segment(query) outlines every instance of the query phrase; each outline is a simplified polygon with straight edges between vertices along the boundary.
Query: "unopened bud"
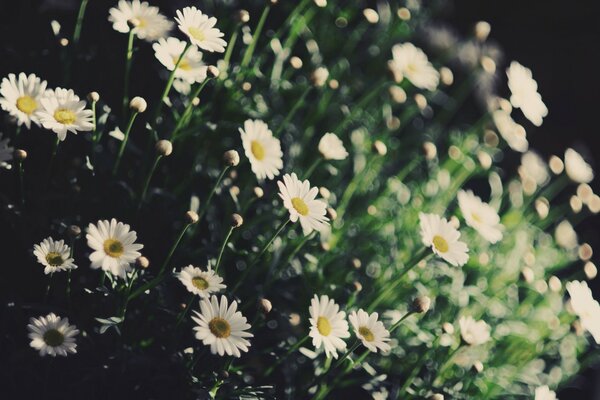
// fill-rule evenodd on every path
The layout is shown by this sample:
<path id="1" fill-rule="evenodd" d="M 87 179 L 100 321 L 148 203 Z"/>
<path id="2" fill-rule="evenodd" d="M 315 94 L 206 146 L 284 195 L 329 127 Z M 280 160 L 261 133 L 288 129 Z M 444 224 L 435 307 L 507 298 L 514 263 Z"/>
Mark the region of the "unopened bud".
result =
<path id="1" fill-rule="evenodd" d="M 413 300 L 412 305 L 412 311 L 416 312 L 417 313 L 424 313 L 428 311 L 430 307 L 431 303 L 431 299 L 427 296 L 418 296 Z"/>
<path id="2" fill-rule="evenodd" d="M 220 71 L 219 70 L 216 66 L 212 65 L 209 65 L 207 69 L 207 76 L 213 78 L 217 77 L 220 75 Z"/>
<path id="3" fill-rule="evenodd" d="M 437 393 L 432 395 L 427 399 L 430 400 L 444 400 L 444 396 L 441 394 Z"/>
<path id="4" fill-rule="evenodd" d="M 378 23 L 379 21 L 379 14 L 374 9 L 370 8 L 367 8 L 363 10 L 363 14 L 365 18 L 369 23 L 374 24 Z"/>
<path id="5" fill-rule="evenodd" d="M 258 198 L 262 198 L 264 195 L 264 190 L 261 188 L 257 186 L 258 187 L 254 187 L 253 191 L 255 196 Z"/>
<path id="6" fill-rule="evenodd" d="M 313 72 L 311 76 L 311 81 L 314 85 L 318 87 L 322 87 L 326 82 L 329 76 L 329 71 L 324 67 L 320 67 L 313 71 Z"/>
<path id="7" fill-rule="evenodd" d="M 491 26 L 488 22 L 484 21 L 480 21 L 475 24 L 474 29 L 474 34 L 476 39 L 480 42 L 482 42 L 486 41 L 491 31 Z"/>
<path id="8" fill-rule="evenodd" d="M 70 238 L 75 239 L 79 238 L 82 232 L 80 227 L 76 225 L 70 225 L 67 230 L 67 232 Z"/>
<path id="9" fill-rule="evenodd" d="M 244 24 L 249 22 L 250 18 L 249 12 L 247 10 L 241 9 L 237 11 L 235 15 L 235 19 L 239 22 L 237 23 L 242 23 Z"/>
<path id="10" fill-rule="evenodd" d="M 231 225 L 233 228 L 237 228 L 243 225 L 243 217 L 240 215 L 236 213 L 233 213 L 231 217 Z"/>
<path id="11" fill-rule="evenodd" d="M 143 256 L 141 256 L 136 259 L 136 264 L 139 268 L 143 269 L 147 269 L 149 267 L 150 263 L 147 257 Z"/>
<path id="12" fill-rule="evenodd" d="M 431 142 L 427 142 L 423 143 L 423 151 L 426 159 L 429 160 L 433 160 L 437 155 L 437 148 L 435 144 Z"/>
<path id="13" fill-rule="evenodd" d="M 484 367 L 483 363 L 480 361 L 476 361 L 473 365 L 472 367 L 474 372 L 476 373 L 480 373 L 483 371 Z"/>
<path id="14" fill-rule="evenodd" d="M 192 211 L 187 211 L 185 215 L 185 220 L 187 224 L 194 224 L 198 222 L 199 220 L 199 216 L 196 212 Z"/>
<path id="15" fill-rule="evenodd" d="M 521 275 L 523 279 L 526 283 L 532 283 L 534 279 L 534 273 L 532 269 L 528 267 L 524 267 L 521 272 Z"/>
<path id="16" fill-rule="evenodd" d="M 14 158 L 20 161 L 24 161 L 27 157 L 27 153 L 25 150 L 19 149 L 15 149 L 13 154 Z"/>
<path id="17" fill-rule="evenodd" d="M 579 258 L 583 261 L 588 261 L 592 258 L 593 254 L 593 249 L 588 243 L 584 243 L 579 246 L 578 253 Z"/>
<path id="18" fill-rule="evenodd" d="M 353 258 L 351 262 L 353 267 L 356 269 L 360 269 L 362 265 L 362 262 L 357 258 Z"/>
<path id="19" fill-rule="evenodd" d="M 159 140 L 155 146 L 156 153 L 162 156 L 168 156 L 172 153 L 173 149 L 172 143 L 168 140 Z"/>
<path id="20" fill-rule="evenodd" d="M 444 85 L 449 86 L 454 82 L 454 76 L 452 70 L 446 67 L 441 67 L 439 73 L 440 71 L 440 80 Z"/>
<path id="21" fill-rule="evenodd" d="M 373 144 L 373 146 L 372 147 L 374 152 L 378 155 L 383 156 L 387 154 L 387 147 L 382 141 L 378 140 L 376 140 Z"/>
<path id="22" fill-rule="evenodd" d="M 353 284 L 355 292 L 357 293 L 361 291 L 363 287 L 361 283 L 357 281 L 354 281 Z"/>
<path id="23" fill-rule="evenodd" d="M 411 13 L 409 9 L 405 7 L 402 7 L 398 9 L 397 14 L 400 19 L 404 21 L 406 21 L 410 19 L 411 17 Z"/>
<path id="24" fill-rule="evenodd" d="M 88 101 L 94 103 L 99 101 L 100 100 L 100 96 L 98 92 L 92 91 L 94 92 L 90 92 L 87 96 Z"/>
<path id="25" fill-rule="evenodd" d="M 564 164 L 560 157 L 554 155 L 550 157 L 549 162 L 549 166 L 552 172 L 556 175 L 558 175 L 562 173 L 564 169 Z"/>
<path id="26" fill-rule="evenodd" d="M 337 218 L 337 214 L 336 210 L 330 207 L 329 206 L 326 210 L 327 215 L 330 220 L 333 221 Z"/>
<path id="27" fill-rule="evenodd" d="M 138 113 L 144 113 L 147 108 L 147 103 L 145 99 L 141 97 L 137 96 L 132 99 L 131 100 L 129 104 L 130 109 Z"/>
<path id="28" fill-rule="evenodd" d="M 264 314 L 268 314 L 272 309 L 272 305 L 271 301 L 265 298 L 261 298 L 259 301 L 259 305 L 260 309 Z"/>
<path id="29" fill-rule="evenodd" d="M 594 279 L 597 275 L 597 269 L 594 263 L 590 261 L 589 261 L 585 263 L 584 268 L 584 272 L 588 280 Z"/>

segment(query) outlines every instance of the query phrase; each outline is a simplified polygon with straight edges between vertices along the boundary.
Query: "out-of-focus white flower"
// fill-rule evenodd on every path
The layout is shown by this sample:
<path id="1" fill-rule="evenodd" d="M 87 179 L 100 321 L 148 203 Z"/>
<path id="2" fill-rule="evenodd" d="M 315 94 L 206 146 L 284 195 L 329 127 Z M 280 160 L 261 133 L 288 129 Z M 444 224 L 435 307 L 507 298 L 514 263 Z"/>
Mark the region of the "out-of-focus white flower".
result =
<path id="1" fill-rule="evenodd" d="M 426 54 L 420 49 L 416 47 L 411 43 L 393 45 L 392 51 L 393 59 L 388 62 L 390 69 L 394 75 L 396 82 L 400 82 L 405 78 L 409 80 L 416 87 L 432 91 L 437 88 L 439 81 L 439 73 L 428 60 Z"/>
<path id="2" fill-rule="evenodd" d="M 8 138 L 3 139 L 3 135 L 0 131 L 0 166 L 5 166 L 7 162 L 12 160 L 13 158 L 14 148 L 10 146 L 9 145 L 10 139 Z"/>
<path id="3" fill-rule="evenodd" d="M 299 220 L 305 235 L 309 234 L 314 230 L 321 231 L 327 227 L 329 219 L 325 216 L 327 205 L 324 201 L 315 199 L 319 191 L 317 187 L 311 187 L 308 180 L 300 181 L 295 173 L 283 175 L 283 181 L 277 181 L 280 190 L 279 195 L 284 203 L 284 207 L 290 212 L 290 221 L 295 222 Z"/>
<path id="4" fill-rule="evenodd" d="M 592 293 L 586 282 L 582 281 L 571 281 L 566 284 L 566 288 L 569 294 L 571 307 L 580 320 L 582 327 L 592 335 L 596 343 L 600 344 L 600 304 L 593 298 Z"/>
<path id="5" fill-rule="evenodd" d="M 220 30 L 214 27 L 218 20 L 214 17 L 209 17 L 195 7 L 186 7 L 181 10 L 177 10 L 175 19 L 180 30 L 189 37 L 191 43 L 206 51 L 223 53 L 227 44 L 222 38 L 224 35 Z"/>
<path id="6" fill-rule="evenodd" d="M 551 391 L 547 385 L 542 386 L 538 387 L 535 390 L 535 396 L 534 400 L 558 400 L 554 391 Z"/>
<path id="7" fill-rule="evenodd" d="M 578 244 L 577 234 L 570 223 L 566 220 L 562 220 L 557 226 L 555 230 L 555 239 L 557 243 L 560 246 L 566 249 L 574 249 Z"/>
<path id="8" fill-rule="evenodd" d="M 14 74 L 9 74 L 8 77 L 3 79 L 0 85 L 0 106 L 12 116 L 15 117 L 19 126 L 24 125 L 29 129 L 32 122 L 38 125 L 40 124 L 37 112 L 40 108 L 40 98 L 45 94 L 46 90 L 47 82 L 42 80 L 34 74 L 27 75 L 21 72 L 18 77 Z"/>
<path id="9" fill-rule="evenodd" d="M 190 84 L 202 82 L 206 79 L 208 67 L 202 62 L 202 54 L 196 47 L 191 47 L 184 55 L 175 72 L 175 77 Z M 174 37 L 170 37 L 166 39 L 162 38 L 152 45 L 155 52 L 155 56 L 169 71 L 173 71 L 179 58 L 185 49 L 186 43 Z"/>
<path id="10" fill-rule="evenodd" d="M 586 163 L 582 156 L 577 152 L 569 147 L 565 152 L 565 156 L 564 158 L 565 164 L 565 168 L 566 172 L 570 179 L 578 183 L 589 183 L 594 177 L 594 172 L 590 165 Z"/>
<path id="11" fill-rule="evenodd" d="M 369 315 L 366 311 L 360 309 L 349 314 L 349 320 L 357 337 L 359 338 L 364 346 L 371 351 L 376 353 L 379 348 L 384 353 L 389 352 L 391 348 L 388 343 L 390 340 L 390 334 L 381 321 L 378 320 L 378 313 L 373 313 Z"/>
<path id="12" fill-rule="evenodd" d="M 457 266 L 463 266 L 468 260 L 468 247 L 464 242 L 459 241 L 460 233 L 450 222 L 436 214 L 430 214 L 420 213 L 419 216 L 421 232 L 420 233 L 424 245 L 431 248 L 433 252 L 452 265 Z"/>
<path id="13" fill-rule="evenodd" d="M 459 325 L 461 333 L 461 337 L 463 338 L 464 342 L 470 345 L 478 345 L 482 344 L 486 342 L 490 339 L 490 332 L 491 328 L 486 322 L 482 320 L 476 321 L 470 316 L 462 316 L 459 320 Z"/>
<path id="14" fill-rule="evenodd" d="M 320 140 L 318 145 L 318 149 L 325 159 L 332 160 L 343 160 L 347 158 L 348 154 L 346 150 L 342 141 L 333 133 L 326 133 Z"/>
<path id="15" fill-rule="evenodd" d="M 503 227 L 500 223 L 500 218 L 497 212 L 488 204 L 483 201 L 471 191 L 466 191 L 460 190 L 457 195 L 459 206 L 467 224 L 476 230 L 483 238 L 491 243 L 495 243 L 502 239 L 503 235 L 502 231 Z"/>
<path id="16" fill-rule="evenodd" d="M 511 96 L 510 100 L 513 106 L 521 109 L 526 118 L 532 122 L 535 126 L 541 126 L 543 119 L 548 114 L 548 110 L 542 100 L 541 96 L 537 91 L 538 87 L 537 82 L 533 79 L 531 70 L 523 66 L 514 60 L 507 69 L 508 85 L 511 91 Z"/>
<path id="17" fill-rule="evenodd" d="M 311 80 L 312 82 L 315 86 L 320 87 L 324 86 L 327 81 L 329 77 L 329 72 L 327 68 L 322 66 L 314 70 L 312 74 L 311 75 Z"/>
<path id="18" fill-rule="evenodd" d="M 58 88 L 56 89 L 47 91 L 40 101 L 42 107 L 38 112 L 39 119 L 44 128 L 51 130 L 57 134 L 59 140 L 64 141 L 68 132 L 76 134 L 80 131 L 88 131 L 92 130 L 94 126 L 92 121 L 93 113 L 91 110 L 85 109 L 86 102 L 81 100 L 71 89 L 66 89 Z"/>
<path id="19" fill-rule="evenodd" d="M 163 15 L 159 11 L 158 7 L 151 6 L 146 2 L 141 2 L 137 0 L 128 1 L 120 0 L 117 6 L 109 9 L 109 21 L 113 23 L 113 29 L 122 33 L 129 33 L 132 28 L 136 36 L 141 39 L 151 42 L 166 37 L 168 33 L 173 27 L 173 23 Z"/>
<path id="20" fill-rule="evenodd" d="M 30 346 L 38 351 L 41 356 L 49 355 L 53 357 L 59 356 L 66 356 L 70 353 L 76 353 L 76 345 L 75 337 L 79 332 L 74 325 L 69 325 L 68 319 L 59 317 L 52 313 L 46 316 L 42 316 L 38 318 L 31 318 L 28 327 L 30 341 Z"/>
<path id="21" fill-rule="evenodd" d="M 311 305 L 309 308 L 311 326 L 309 335 L 312 337 L 312 342 L 316 349 L 323 347 L 328 358 L 332 356 L 337 359 L 338 356 L 337 351 L 344 351 L 346 348 L 346 344 L 343 339 L 350 337 L 345 311 L 339 311 L 339 305 L 336 304 L 333 299 L 329 299 L 325 294 L 319 298 L 316 294 L 311 301 Z"/>
<path id="22" fill-rule="evenodd" d="M 519 152 L 524 152 L 528 150 L 528 143 L 524 127 L 514 121 L 508 112 L 499 109 L 492 112 L 492 118 L 497 129 L 500 134 L 512 149 Z"/>
<path id="23" fill-rule="evenodd" d="M 526 176 L 530 178 L 535 181 L 537 185 L 541 185 L 546 184 L 549 178 L 548 166 L 540 156 L 536 153 L 532 151 L 528 151 L 522 155 L 521 160 L 521 165 L 519 169 L 519 173 L 522 177 Z"/>
<path id="24" fill-rule="evenodd" d="M 244 128 L 239 128 L 240 133 L 245 153 L 250 161 L 252 170 L 258 179 L 262 180 L 266 178 L 271 179 L 278 175 L 283 167 L 283 163 L 282 159 L 283 155 L 279 139 L 275 138 L 266 123 L 261 120 L 249 120 L 244 121 Z"/>
<path id="25" fill-rule="evenodd" d="M 224 279 L 215 273 L 210 266 L 206 271 L 192 265 L 189 266 L 182 268 L 181 272 L 177 274 L 178 278 L 186 288 L 188 291 L 201 297 L 207 297 L 212 294 L 220 291 L 227 287 L 222 283 Z"/>
<path id="26" fill-rule="evenodd" d="M 35 244 L 33 253 L 36 257 L 38 262 L 44 266 L 44 274 L 51 274 L 58 271 L 64 271 L 78 268 L 73 262 L 74 260 L 70 255 L 70 247 L 64 243 L 64 240 L 54 241 L 50 236 L 38 244 Z"/>

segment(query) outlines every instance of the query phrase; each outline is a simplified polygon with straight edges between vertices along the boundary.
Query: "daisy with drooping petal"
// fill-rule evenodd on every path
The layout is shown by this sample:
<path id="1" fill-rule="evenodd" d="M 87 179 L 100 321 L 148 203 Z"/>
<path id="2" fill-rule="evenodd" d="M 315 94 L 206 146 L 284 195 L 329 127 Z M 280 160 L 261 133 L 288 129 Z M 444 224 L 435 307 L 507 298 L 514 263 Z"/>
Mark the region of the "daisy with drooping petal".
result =
<path id="1" fill-rule="evenodd" d="M 186 82 L 192 84 L 196 82 L 200 83 L 206 79 L 208 67 L 202 61 L 202 53 L 194 47 L 189 49 L 184 55 L 175 72 L 175 78 Z M 152 46 L 155 52 L 155 56 L 169 71 L 173 71 L 178 61 L 186 46 L 186 43 L 174 37 L 170 37 L 166 39 L 161 38 Z"/>
<path id="2" fill-rule="evenodd" d="M 224 35 L 220 30 L 214 27 L 217 21 L 215 17 L 209 17 L 195 7 L 186 7 L 182 10 L 176 10 L 177 17 L 175 18 L 181 31 L 188 36 L 192 44 L 204 50 L 211 52 L 224 52 L 227 44 L 222 38 Z"/>
<path id="3" fill-rule="evenodd" d="M 88 227 L 88 231 L 86 235 L 88 246 L 95 251 L 89 256 L 91 263 L 91 268 L 95 269 L 99 268 L 122 278 L 126 278 L 126 273 L 131 270 L 131 265 L 142 254 L 138 251 L 145 247 L 141 244 L 135 243 L 137 236 L 136 232 L 130 230 L 130 225 L 122 223 L 113 218 L 111 221 L 105 220 L 101 220 L 95 225 L 90 223 Z"/>
<path id="4" fill-rule="evenodd" d="M 9 145 L 10 139 L 8 138 L 4 139 L 2 134 L 0 131 L 0 166 L 3 167 L 7 166 L 7 162 L 12 160 L 13 158 L 14 148 Z"/>
<path id="5" fill-rule="evenodd" d="M 181 281 L 188 291 L 201 297 L 206 297 L 212 294 L 220 291 L 226 287 L 226 285 L 222 284 L 223 280 L 220 276 L 215 273 L 210 266 L 205 272 L 199 268 L 190 265 L 183 268 L 179 274 L 177 274 L 179 280 Z"/>
<path id="6" fill-rule="evenodd" d="M 326 160 L 343 160 L 347 158 L 348 154 L 344 146 L 342 141 L 333 133 L 326 133 L 320 140 L 318 146 L 318 150 L 323 156 Z"/>
<path id="7" fill-rule="evenodd" d="M 486 240 L 491 243 L 495 243 L 502 239 L 503 235 L 502 231 L 503 227 L 500 222 L 500 218 L 497 212 L 488 204 L 483 201 L 471 191 L 460 190 L 457 195 L 459 206 L 467 225 L 473 228 Z"/>
<path id="8" fill-rule="evenodd" d="M 55 241 L 50 237 L 48 237 L 39 244 L 34 245 L 34 254 L 37 258 L 38 263 L 44 265 L 44 273 L 47 275 L 59 271 L 64 271 L 78 268 L 73 262 L 74 260 L 70 255 L 70 247 L 64 243 L 64 240 Z"/>
<path id="9" fill-rule="evenodd" d="M 315 199 L 319 191 L 317 187 L 311 187 L 308 180 L 300 181 L 297 177 L 295 173 L 283 175 L 283 181 L 277 181 L 280 190 L 279 195 L 284 203 L 284 207 L 290 212 L 290 221 L 295 222 L 299 220 L 305 235 L 310 234 L 313 230 L 322 231 L 329 225 L 329 219 L 325 216 L 327 206 L 324 201 Z"/>
<path id="10" fill-rule="evenodd" d="M 359 309 L 358 312 L 354 311 L 348 317 L 356 335 L 361 341 L 366 348 L 373 352 L 377 352 L 378 349 L 385 353 L 389 352 L 391 348 L 388 343 L 390 340 L 390 334 L 382 322 L 378 320 L 378 313 L 376 312 L 369 315 L 366 311 Z"/>
<path id="11" fill-rule="evenodd" d="M 492 119 L 498 131 L 502 137 L 513 150 L 523 153 L 528 150 L 529 144 L 527 138 L 526 132 L 523 126 L 515 122 L 508 112 L 498 109 L 492 113 Z"/>
<path id="12" fill-rule="evenodd" d="M 424 245 L 431 248 L 433 252 L 452 265 L 457 266 L 463 266 L 468 260 L 468 250 L 467 245 L 463 242 L 459 241 L 460 236 L 460 232 L 453 227 L 446 219 L 434 214 L 419 213 L 422 240 Z"/>
<path id="13" fill-rule="evenodd" d="M 535 395 L 534 400 L 558 400 L 554 391 L 550 390 L 548 386 L 544 384 L 544 386 L 537 387 L 535 390 Z"/>
<path id="14" fill-rule="evenodd" d="M 486 342 L 490 339 L 490 332 L 491 328 L 486 322 L 481 320 L 477 321 L 470 316 L 462 316 L 459 320 L 459 324 L 461 336 L 466 344 L 473 345 L 478 345 L 482 344 Z"/>
<path id="15" fill-rule="evenodd" d="M 593 298 L 592 293 L 586 282 L 582 281 L 571 281 L 566 284 L 566 288 L 569 294 L 571 306 L 575 314 L 579 317 L 582 327 L 592 335 L 596 343 L 600 344 L 600 304 Z"/>
<path id="16" fill-rule="evenodd" d="M 74 325 L 69 325 L 68 318 L 63 318 L 56 316 L 53 312 L 44 317 L 42 315 L 38 318 L 31 318 L 28 327 L 30 341 L 30 346 L 39 351 L 41 356 L 49 355 L 53 357 L 58 355 L 62 356 L 66 356 L 70 353 L 76 353 L 76 345 L 75 337 L 79 332 Z"/>
<path id="17" fill-rule="evenodd" d="M 240 133 L 245 153 L 250 161 L 252 170 L 259 180 L 267 178 L 272 179 L 278 175 L 283 166 L 282 156 L 283 156 L 279 139 L 275 138 L 265 122 L 258 120 L 249 120 L 244 121 L 244 128 L 239 128 Z"/>
<path id="18" fill-rule="evenodd" d="M 47 82 L 42 80 L 34 74 L 27 75 L 21 72 L 18 77 L 14 74 L 9 74 L 8 77 L 3 79 L 0 85 L 0 106 L 12 116 L 15 117 L 19 126 L 24 125 L 29 129 L 32 122 L 38 125 L 40 124 L 37 112 L 40 108 L 40 98 L 45 94 L 46 90 Z"/>
<path id="19" fill-rule="evenodd" d="M 200 313 L 194 311 L 195 316 L 191 318 L 199 325 L 194 328 L 196 332 L 195 337 L 203 342 L 204 345 L 210 346 L 212 354 L 217 354 L 221 356 L 225 354 L 237 357 L 241 357 L 240 351 L 247 352 L 251 343 L 245 338 L 250 338 L 254 335 L 246 331 L 251 327 L 247 322 L 247 319 L 237 309 L 238 302 L 233 301 L 229 305 L 226 296 L 222 295 L 219 300 L 217 296 L 212 295 L 210 298 L 203 298 L 200 302 Z"/>
<path id="20" fill-rule="evenodd" d="M 139 38 L 151 42 L 166 37 L 168 33 L 173 27 L 173 23 L 163 15 L 159 11 L 158 7 L 151 6 L 146 2 L 141 2 L 137 0 L 128 1 L 120 0 L 117 6 L 109 9 L 109 21 L 113 23 L 113 29 L 122 33 L 129 33 L 132 26 L 135 34 Z"/>
<path id="21" fill-rule="evenodd" d="M 337 359 L 338 356 L 337 351 L 344 351 L 346 348 L 346 344 L 342 339 L 350 337 L 345 311 L 339 311 L 339 305 L 336 304 L 333 299 L 329 299 L 325 294 L 320 297 L 314 295 L 309 308 L 311 328 L 309 334 L 312 338 L 312 344 L 318 349 L 323 347 L 327 358 L 332 356 Z"/>
<path id="22" fill-rule="evenodd" d="M 57 134 L 59 140 L 64 141 L 68 132 L 76 134 L 80 131 L 89 131 L 93 129 L 93 112 L 85 108 L 86 102 L 81 100 L 72 90 L 58 88 L 56 89 L 47 91 L 46 95 L 41 98 L 40 101 L 42 107 L 38 113 L 39 119 L 44 128 L 51 130 Z"/>
<path id="23" fill-rule="evenodd" d="M 531 70 L 513 60 L 507 70 L 508 83 L 511 93 L 510 101 L 513 106 L 521 109 L 526 118 L 536 126 L 541 126 L 543 119 L 548 114 L 548 110 L 542 100 L 541 96 L 537 91 L 538 87 L 537 82 L 533 79 Z"/>
<path id="24" fill-rule="evenodd" d="M 420 49 L 416 47 L 411 43 L 393 45 L 392 51 L 393 59 L 388 62 L 389 67 L 394 75 L 396 82 L 400 83 L 406 77 L 412 84 L 418 88 L 425 89 L 432 91 L 437 88 L 439 81 L 439 73 L 428 60 L 426 54 Z"/>
<path id="25" fill-rule="evenodd" d="M 565 170 L 567 174 L 570 179 L 577 183 L 588 183 L 594 179 L 594 173 L 592 167 L 588 164 L 578 152 L 570 148 L 565 151 L 564 161 L 565 159 Z"/>

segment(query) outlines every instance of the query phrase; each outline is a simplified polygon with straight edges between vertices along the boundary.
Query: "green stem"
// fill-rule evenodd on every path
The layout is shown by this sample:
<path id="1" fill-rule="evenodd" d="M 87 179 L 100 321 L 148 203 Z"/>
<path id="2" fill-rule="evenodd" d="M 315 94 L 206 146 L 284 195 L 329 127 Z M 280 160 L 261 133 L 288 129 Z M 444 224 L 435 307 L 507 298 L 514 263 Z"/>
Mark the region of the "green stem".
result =
<path id="1" fill-rule="evenodd" d="M 293 346 L 289 348 L 287 352 L 281 357 L 265 371 L 265 377 L 268 377 L 275 369 L 277 367 L 284 361 L 303 344 L 309 339 L 308 335 L 301 339 L 296 342 Z"/>
<path id="2" fill-rule="evenodd" d="M 180 242 L 188 228 L 189 228 L 190 224 L 186 224 L 180 233 L 170 250 L 159 271 L 158 276 L 161 276 L 164 272 L 171 259 L 175 252 Z"/>
<path id="3" fill-rule="evenodd" d="M 113 175 L 116 175 L 120 164 L 121 159 L 123 155 L 129 136 L 131 130 L 134 122 L 138 114 L 135 110 L 130 117 L 125 131 L 123 140 L 121 143 L 115 163 L 112 171 Z"/>
<path id="4" fill-rule="evenodd" d="M 262 13 L 252 38 L 252 41 L 246 50 L 244 54 L 243 58 L 241 62 L 241 67 L 246 68 L 250 62 L 251 59 L 257 44 L 258 39 L 261 33 L 265 23 L 267 17 L 271 7 L 269 3 L 265 7 Z"/>
<path id="5" fill-rule="evenodd" d="M 128 43 L 126 55 L 125 69 L 124 78 L 124 89 L 122 103 L 122 118 L 126 117 L 129 98 L 129 81 L 131 70 L 133 55 L 133 48 L 134 40 L 135 36 L 134 29 L 130 29 L 128 37 Z"/>
<path id="6" fill-rule="evenodd" d="M 80 38 L 83 22 L 86 9 L 88 2 L 88 0 L 82 0 L 79 9 L 72 39 L 73 44 L 75 47 L 78 45 Z"/>
<path id="7" fill-rule="evenodd" d="M 24 175 L 23 161 L 19 160 L 17 160 L 17 164 L 19 183 L 19 191 L 21 203 L 21 206 L 24 207 L 25 205 Z"/>
<path id="8" fill-rule="evenodd" d="M 337 369 L 338 367 L 342 365 L 345 360 L 360 346 L 360 341 L 357 339 L 355 342 L 334 365 L 332 369 L 333 370 Z"/>
<path id="9" fill-rule="evenodd" d="M 273 136 L 278 137 L 283 129 L 284 129 L 294 116 L 303 104 L 305 99 L 312 88 L 312 86 L 308 86 L 304 91 L 290 110 L 284 119 L 275 132 Z"/>
<path id="10" fill-rule="evenodd" d="M 191 294 L 191 295 L 187 303 L 185 308 L 180 313 L 177 318 L 175 328 L 176 328 L 180 325 L 184 318 L 187 314 L 189 310 L 190 309 L 195 297 L 195 294 Z"/>
<path id="11" fill-rule="evenodd" d="M 145 199 L 146 194 L 151 180 L 154 173 L 158 165 L 160 160 L 163 156 L 161 155 L 157 155 L 153 164 L 144 182 L 144 184 L 142 190 L 140 194 L 140 200 L 139 202 L 138 209 L 140 209 Z"/>
<path id="12" fill-rule="evenodd" d="M 235 228 L 234 227 L 230 227 L 230 228 L 220 249 L 220 250 L 215 267 L 214 271 L 217 273 L 222 257 L 225 248 L 232 233 Z"/>
<path id="13" fill-rule="evenodd" d="M 93 123 L 92 138 L 93 144 L 97 144 L 97 138 L 96 140 L 97 134 L 97 119 L 96 106 L 97 102 L 96 101 L 92 101 L 91 107 L 92 111 L 92 125 Z"/>
<path id="14" fill-rule="evenodd" d="M 44 303 L 47 303 L 51 287 L 52 280 L 53 274 L 54 273 L 51 273 L 48 279 L 48 283 L 46 289 L 44 297 Z"/>
<path id="15" fill-rule="evenodd" d="M 404 320 L 405 320 L 410 316 L 416 312 L 413 311 L 409 311 L 394 324 L 392 326 L 389 330 L 390 335 Z"/>
<path id="16" fill-rule="evenodd" d="M 203 214 L 207 211 L 209 205 L 215 193 L 226 173 L 230 167 L 229 166 L 225 166 L 218 178 L 217 181 L 213 187 L 206 201 L 199 214 L 199 219 L 202 218 Z"/>
<path id="17" fill-rule="evenodd" d="M 179 66 L 185 55 L 191 46 L 191 42 L 187 42 L 185 47 L 178 59 L 173 70 L 170 74 L 164 89 L 161 95 L 160 100 L 157 106 L 153 117 L 151 121 L 155 126 L 157 123 L 157 121 L 160 115 L 165 98 L 168 96 L 172 86 L 175 78 L 175 74 Z"/>
<path id="18" fill-rule="evenodd" d="M 184 111 L 178 120 L 170 138 L 171 141 L 174 141 L 176 137 L 183 125 L 188 119 L 188 117 L 191 113 L 194 107 L 193 103 L 193 99 L 199 96 L 201 92 L 211 78 L 207 77 L 198 87 L 194 93 L 189 97 L 188 105 L 186 107 Z"/>
<path id="19" fill-rule="evenodd" d="M 320 164 L 323 160 L 321 157 L 318 157 L 311 165 L 306 172 L 303 178 L 303 179 L 307 179 L 311 176 L 314 171 Z"/>
<path id="20" fill-rule="evenodd" d="M 223 61 L 223 63 L 225 71 L 227 71 L 233 51 L 233 49 L 237 40 L 239 33 L 239 29 L 240 25 L 238 24 L 235 29 L 230 38 L 230 40 L 227 46 L 227 48 Z"/>

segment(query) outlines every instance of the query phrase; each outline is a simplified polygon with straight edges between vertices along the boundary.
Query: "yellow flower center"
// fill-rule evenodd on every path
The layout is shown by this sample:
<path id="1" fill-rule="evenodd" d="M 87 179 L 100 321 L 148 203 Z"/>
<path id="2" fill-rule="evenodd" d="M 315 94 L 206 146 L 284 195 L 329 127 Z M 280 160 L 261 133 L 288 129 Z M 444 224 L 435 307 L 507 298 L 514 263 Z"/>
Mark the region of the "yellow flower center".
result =
<path id="1" fill-rule="evenodd" d="M 110 239 L 105 240 L 103 246 L 104 252 L 109 256 L 115 258 L 119 258 L 124 252 L 124 248 L 123 244 L 119 241 L 115 239 L 111 238 L 108 238 Z"/>
<path id="2" fill-rule="evenodd" d="M 207 280 L 201 277 L 194 277 L 193 279 L 192 277 L 192 282 L 193 286 L 201 290 L 204 290 L 208 288 L 209 286 Z"/>
<path id="3" fill-rule="evenodd" d="M 63 264 L 63 260 L 61 255 L 59 253 L 55 252 L 49 252 L 46 256 L 46 260 L 50 266 L 57 267 L 55 266 L 60 266 Z"/>
<path id="4" fill-rule="evenodd" d="M 306 203 L 302 199 L 298 197 L 291 198 L 291 202 L 294 208 L 300 215 L 304 216 L 308 215 L 309 211 L 309 209 Z"/>
<path id="5" fill-rule="evenodd" d="M 438 251 L 442 253 L 446 253 L 449 249 L 449 246 L 447 240 L 442 237 L 438 235 L 435 235 L 432 240 L 433 244 Z"/>
<path id="6" fill-rule="evenodd" d="M 370 342 L 374 341 L 375 338 L 374 335 L 370 329 L 365 326 L 361 326 L 358 330 L 359 334 L 367 341 Z"/>
<path id="7" fill-rule="evenodd" d="M 265 155 L 265 150 L 261 143 L 255 140 L 251 142 L 251 151 L 255 158 L 260 161 L 264 159 Z"/>
<path id="8" fill-rule="evenodd" d="M 62 345 L 64 342 L 64 336 L 62 333 L 55 329 L 50 329 L 44 333 L 43 338 L 44 341 L 48 346 L 55 347 Z"/>
<path id="9" fill-rule="evenodd" d="M 189 62 L 186 58 L 183 58 L 179 64 L 178 69 L 180 69 L 184 71 L 190 71 L 192 68 Z M 179 56 L 175 57 L 173 57 L 173 63 L 176 65 L 179 58 Z"/>
<path id="10" fill-rule="evenodd" d="M 56 121 L 64 125 L 69 125 L 73 124 L 76 120 L 76 115 L 72 110 L 64 109 L 57 109 L 54 113 L 54 117 Z"/>
<path id="11" fill-rule="evenodd" d="M 329 321 L 326 317 L 320 316 L 317 320 L 317 328 L 320 334 L 324 336 L 328 336 L 331 333 L 332 329 L 331 325 Z"/>
<path id="12" fill-rule="evenodd" d="M 202 41 L 205 40 L 205 35 L 203 31 L 203 30 L 200 29 L 195 27 L 190 27 L 188 30 L 189 35 L 193 38 L 198 41 Z"/>
<path id="13" fill-rule="evenodd" d="M 209 328 L 212 334 L 218 338 L 226 338 L 230 336 L 231 332 L 231 327 L 229 323 L 224 319 L 218 317 L 214 317 L 209 323 Z"/>
<path id="14" fill-rule="evenodd" d="M 472 213 L 472 217 L 474 221 L 478 223 L 482 223 L 482 220 L 480 216 L 476 213 Z"/>
<path id="15" fill-rule="evenodd" d="M 16 107 L 22 112 L 28 115 L 31 115 L 37 108 L 37 104 L 35 100 L 31 97 L 27 95 L 18 98 L 16 102 Z"/>

